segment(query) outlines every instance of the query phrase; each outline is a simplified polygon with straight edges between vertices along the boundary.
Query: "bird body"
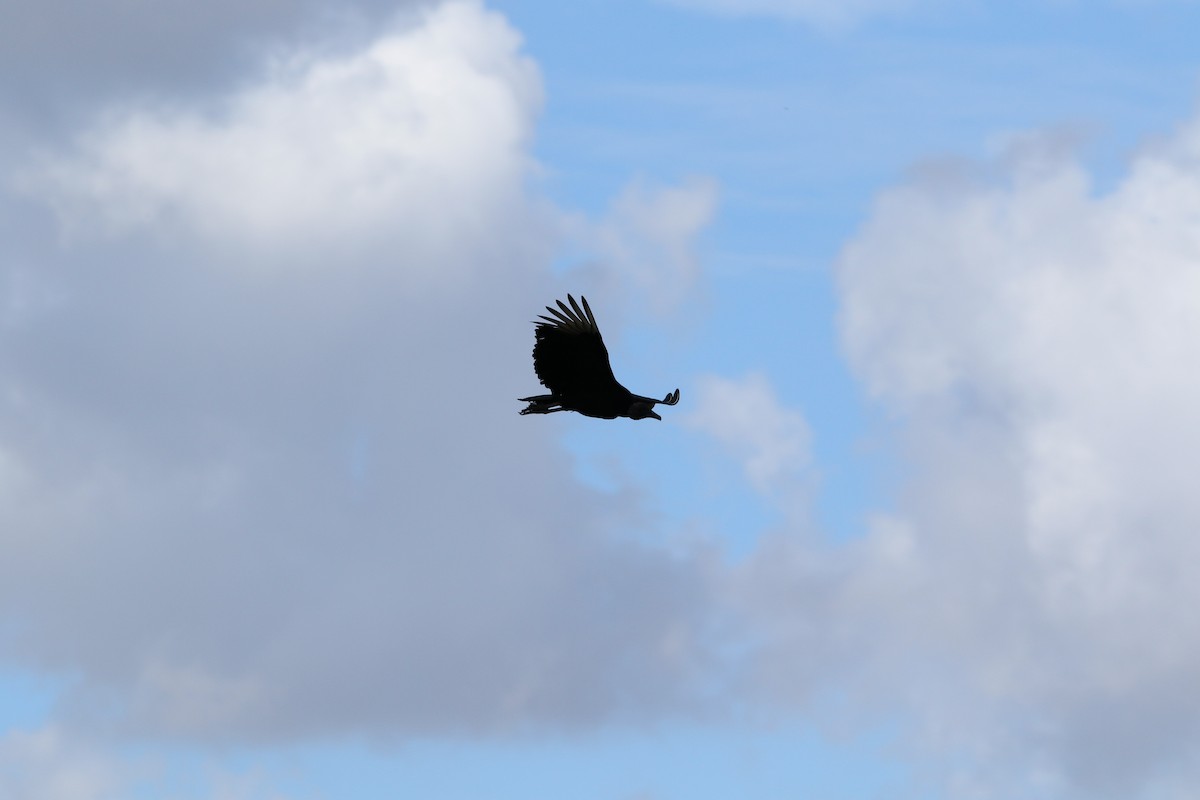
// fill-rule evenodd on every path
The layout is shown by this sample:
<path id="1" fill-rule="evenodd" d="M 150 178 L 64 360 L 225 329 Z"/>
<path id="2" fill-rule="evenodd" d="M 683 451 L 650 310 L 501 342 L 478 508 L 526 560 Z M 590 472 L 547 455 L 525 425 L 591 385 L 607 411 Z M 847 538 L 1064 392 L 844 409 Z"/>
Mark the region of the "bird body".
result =
<path id="1" fill-rule="evenodd" d="M 592 417 L 608 419 L 627 417 L 634 419 L 661 418 L 652 408 L 657 404 L 675 405 L 679 399 L 678 389 L 659 400 L 636 395 L 617 382 L 610 365 L 609 356 L 593 314 L 585 298 L 581 297 L 582 307 L 568 294 L 569 305 L 557 300 L 558 309 L 546 306 L 552 316 L 539 315 L 540 322 L 535 322 L 534 368 L 539 380 L 552 393 L 519 399 L 530 404 L 520 414 L 574 411 Z"/>

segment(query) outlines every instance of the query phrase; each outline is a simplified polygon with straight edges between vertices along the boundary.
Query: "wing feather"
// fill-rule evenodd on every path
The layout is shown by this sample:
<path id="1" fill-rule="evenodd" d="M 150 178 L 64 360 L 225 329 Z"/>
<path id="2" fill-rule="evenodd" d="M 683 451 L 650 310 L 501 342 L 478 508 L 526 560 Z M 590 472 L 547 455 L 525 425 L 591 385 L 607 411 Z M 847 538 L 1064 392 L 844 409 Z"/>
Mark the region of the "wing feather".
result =
<path id="1" fill-rule="evenodd" d="M 585 311 L 587 319 L 592 327 L 598 328 L 595 318 L 586 300 L 586 298 L 581 295 L 582 304 Z"/>
<path id="2" fill-rule="evenodd" d="M 546 306 L 547 310 L 555 319 L 557 324 L 558 323 L 570 325 L 571 320 L 556 309 L 549 306 Z"/>
<path id="3" fill-rule="evenodd" d="M 538 315 L 544 321 L 536 323 L 535 344 L 533 354 L 535 371 L 541 383 L 557 395 L 567 398 L 582 398 L 605 396 L 618 387 L 600 331 L 584 298 L 582 311 L 572 295 L 568 295 L 570 306 L 560 300 L 556 302 L 561 310 L 546 306 L 552 317 Z"/>

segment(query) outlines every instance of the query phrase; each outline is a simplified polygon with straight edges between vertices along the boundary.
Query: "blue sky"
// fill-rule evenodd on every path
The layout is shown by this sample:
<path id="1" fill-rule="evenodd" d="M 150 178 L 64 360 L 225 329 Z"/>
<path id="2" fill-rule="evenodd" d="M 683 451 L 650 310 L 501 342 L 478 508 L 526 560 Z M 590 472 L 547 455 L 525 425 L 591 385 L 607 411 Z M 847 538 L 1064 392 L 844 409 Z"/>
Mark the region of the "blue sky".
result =
<path id="1" fill-rule="evenodd" d="M 0 6 L 0 114 L 0 798 L 71 800 L 372 798 L 670 800 L 718 798 L 1187 798 L 1200 777 L 1200 637 L 1191 615 L 1200 595 L 1185 566 L 1200 557 L 1195 491 L 1200 342 L 1200 133 L 1196 2 L 697 0 L 358 0 L 129 4 Z M 517 416 L 516 397 L 534 392 L 531 318 L 566 292 L 590 297 L 620 379 L 639 394 L 682 393 L 662 422 Z"/>

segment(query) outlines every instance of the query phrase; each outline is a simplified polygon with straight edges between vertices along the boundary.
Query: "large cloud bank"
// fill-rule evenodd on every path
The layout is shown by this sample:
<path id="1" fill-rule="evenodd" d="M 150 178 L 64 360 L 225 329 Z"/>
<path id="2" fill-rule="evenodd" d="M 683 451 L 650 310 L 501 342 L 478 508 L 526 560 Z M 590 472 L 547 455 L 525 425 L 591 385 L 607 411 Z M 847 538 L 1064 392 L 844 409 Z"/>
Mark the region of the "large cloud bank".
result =
<path id="1" fill-rule="evenodd" d="M 919 171 L 909 183 L 885 192 L 839 263 L 844 344 L 864 387 L 890 415 L 906 470 L 897 509 L 877 518 L 866 540 L 825 559 L 800 550 L 771 544 L 752 574 L 757 607 L 784 606 L 778 595 L 789 585 L 804 622 L 779 621 L 777 657 L 763 660 L 762 678 L 779 692 L 807 686 L 799 677 L 825 659 L 850 679 L 857 695 L 905 711 L 949 776 L 950 796 L 1188 797 L 1197 783 L 1200 748 L 1200 627 L 1195 622 L 1200 590 L 1191 566 L 1200 563 L 1200 505 L 1194 483 L 1200 458 L 1200 194 L 1200 125 L 1195 121 L 1135 157 L 1125 178 L 1110 192 L 1093 190 L 1086 170 L 1048 136 L 1019 139 L 995 162 Z"/>
<path id="2" fill-rule="evenodd" d="M 552 297 L 544 266 L 554 245 L 554 214 L 526 191 L 534 169 L 525 150 L 541 97 L 539 75 L 503 18 L 465 1 L 401 19 L 388 34 L 348 54 L 297 53 L 214 105 L 120 109 L 17 170 L 8 203 L 31 224 L 13 235 L 5 258 L 0 417 L 0 592 L 5 648 L 16 664 L 74 677 L 59 717 L 97 729 L 230 739 L 279 738 L 350 731 L 400 735 L 572 726 L 695 706 L 703 658 L 704 580 L 687 558 L 640 547 L 613 535 L 641 518 L 638 496 L 609 497 L 580 487 L 549 432 L 517 417 L 515 398 L 528 389 L 528 297 Z"/>

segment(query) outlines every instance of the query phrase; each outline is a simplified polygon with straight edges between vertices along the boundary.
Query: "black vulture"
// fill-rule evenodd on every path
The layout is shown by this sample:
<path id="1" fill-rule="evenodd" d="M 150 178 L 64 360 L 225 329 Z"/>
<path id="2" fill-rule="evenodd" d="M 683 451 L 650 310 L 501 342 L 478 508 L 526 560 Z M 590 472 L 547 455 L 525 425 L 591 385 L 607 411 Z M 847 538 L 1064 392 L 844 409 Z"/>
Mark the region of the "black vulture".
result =
<path id="1" fill-rule="evenodd" d="M 529 404 L 520 414 L 574 411 L 588 416 L 607 419 L 627 417 L 637 420 L 649 417 L 662 420 L 653 410 L 655 404 L 675 405 L 680 401 L 678 388 L 661 400 L 635 395 L 617 382 L 610 366 L 609 357 L 594 316 L 585 298 L 581 296 L 582 307 L 568 294 L 569 305 L 557 300 L 558 309 L 546 306 L 552 317 L 539 315 L 540 322 L 535 322 L 534 368 L 539 380 L 552 393 L 518 399 Z"/>

